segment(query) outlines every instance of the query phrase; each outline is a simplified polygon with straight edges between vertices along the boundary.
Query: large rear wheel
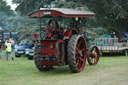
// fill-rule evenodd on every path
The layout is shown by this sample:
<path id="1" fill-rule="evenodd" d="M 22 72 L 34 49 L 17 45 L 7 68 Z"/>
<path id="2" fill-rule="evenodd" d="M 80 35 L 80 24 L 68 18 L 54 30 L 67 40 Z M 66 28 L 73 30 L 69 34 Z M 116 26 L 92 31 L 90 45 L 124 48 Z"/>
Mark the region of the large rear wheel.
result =
<path id="1" fill-rule="evenodd" d="M 99 49 L 95 46 L 93 46 L 89 48 L 87 59 L 89 64 L 92 65 L 96 65 L 98 63 L 100 54 L 99 51 Z"/>
<path id="2" fill-rule="evenodd" d="M 86 43 L 84 37 L 81 35 L 73 35 L 69 41 L 68 44 L 68 49 L 67 47 L 68 55 L 68 61 L 70 70 L 74 73 L 77 73 L 83 71 L 86 63 Z"/>

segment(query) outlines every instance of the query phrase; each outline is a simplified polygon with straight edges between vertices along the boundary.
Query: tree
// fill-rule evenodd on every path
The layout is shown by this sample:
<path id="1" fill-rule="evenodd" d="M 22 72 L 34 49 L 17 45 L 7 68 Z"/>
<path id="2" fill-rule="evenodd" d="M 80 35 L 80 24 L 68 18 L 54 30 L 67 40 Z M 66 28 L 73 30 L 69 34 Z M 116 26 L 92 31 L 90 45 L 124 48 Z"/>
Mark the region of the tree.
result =
<path id="1" fill-rule="evenodd" d="M 0 19 L 1 23 L 0 21 L 0 26 L 4 28 L 7 28 L 12 24 L 8 22 L 8 17 L 15 15 L 14 14 L 12 10 L 11 11 L 10 6 L 8 6 L 6 2 L 4 0 L 0 0 Z"/>
<path id="2" fill-rule="evenodd" d="M 98 20 L 98 22 L 100 22 L 104 28 L 111 29 L 115 31 L 120 34 L 120 36 L 125 32 L 127 31 L 128 33 L 128 4 L 127 0 L 89 0 L 85 1 L 88 2 L 87 6 L 91 8 L 91 10 L 93 10 L 95 12 Z"/>
<path id="3" fill-rule="evenodd" d="M 14 24 L 13 27 L 15 30 L 16 31 L 20 34 L 19 39 L 18 37 L 18 41 L 22 40 L 26 38 L 31 37 L 31 34 L 37 32 L 35 31 L 39 31 L 39 20 L 34 19 L 34 20 L 29 19 L 28 16 L 20 16 L 18 13 L 17 15 L 8 19 L 10 23 L 11 22 Z"/>
<path id="4" fill-rule="evenodd" d="M 48 7 L 52 7 L 67 8 L 71 8 L 75 9 L 77 7 L 81 7 L 81 6 L 85 8 L 87 10 L 89 10 L 87 6 L 85 4 L 81 4 L 82 2 L 86 3 L 85 2 L 84 0 L 79 1 L 75 0 L 13 0 L 13 2 L 17 3 L 20 5 L 16 8 L 17 12 L 20 12 L 21 16 L 29 16 L 27 15 L 36 10 L 38 10 L 41 8 Z M 94 19 L 87 19 L 88 23 L 86 25 L 87 28 L 90 28 L 91 26 L 91 28 L 97 25 L 96 22 L 96 18 L 92 18 Z M 93 33 L 96 34 L 98 33 Z"/>
<path id="5" fill-rule="evenodd" d="M 5 14 L 9 16 L 9 15 L 13 15 L 13 11 L 11 10 L 9 5 L 7 5 L 6 1 L 2 0 L 0 0 L 0 12 L 4 12 Z"/>
<path id="6" fill-rule="evenodd" d="M 19 4 L 19 5 L 16 9 L 16 11 L 20 12 L 21 15 L 27 15 L 32 12 L 36 10 L 40 10 L 38 9 L 45 7 L 47 5 L 48 5 L 53 1 L 55 0 L 13 0 L 13 2 Z"/>

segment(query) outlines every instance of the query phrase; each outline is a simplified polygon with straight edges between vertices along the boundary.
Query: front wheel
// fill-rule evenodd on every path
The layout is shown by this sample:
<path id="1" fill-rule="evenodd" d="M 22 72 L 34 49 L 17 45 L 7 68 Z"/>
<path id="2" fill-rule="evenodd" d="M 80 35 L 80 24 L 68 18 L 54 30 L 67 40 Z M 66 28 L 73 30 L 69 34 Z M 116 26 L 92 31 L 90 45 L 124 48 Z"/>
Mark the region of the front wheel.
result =
<path id="1" fill-rule="evenodd" d="M 89 64 L 92 65 L 96 65 L 98 63 L 100 54 L 99 51 L 99 49 L 95 46 L 93 46 L 89 48 L 87 59 Z"/>
<path id="2" fill-rule="evenodd" d="M 53 66 L 50 66 L 41 64 L 40 58 L 39 55 L 35 55 L 34 62 L 35 60 L 35 64 L 38 70 L 41 71 L 46 71 L 54 69 L 53 68 Z"/>
<path id="3" fill-rule="evenodd" d="M 84 37 L 81 35 L 73 35 L 70 40 L 69 40 L 67 49 L 68 53 L 68 62 L 70 70 L 74 73 L 77 73 L 83 71 L 86 63 L 86 43 Z"/>

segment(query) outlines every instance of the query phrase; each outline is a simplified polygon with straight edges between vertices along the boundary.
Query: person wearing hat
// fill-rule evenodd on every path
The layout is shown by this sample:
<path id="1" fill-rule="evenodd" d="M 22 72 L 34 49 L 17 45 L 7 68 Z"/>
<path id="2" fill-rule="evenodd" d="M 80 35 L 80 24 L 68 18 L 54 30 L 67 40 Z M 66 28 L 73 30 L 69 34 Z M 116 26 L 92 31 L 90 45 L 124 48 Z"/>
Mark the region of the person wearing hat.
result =
<path id="1" fill-rule="evenodd" d="M 12 59 L 13 61 L 14 59 L 12 55 L 12 45 L 10 41 L 8 40 L 7 39 L 6 50 L 6 59 L 8 62 L 8 55 L 10 55 Z"/>

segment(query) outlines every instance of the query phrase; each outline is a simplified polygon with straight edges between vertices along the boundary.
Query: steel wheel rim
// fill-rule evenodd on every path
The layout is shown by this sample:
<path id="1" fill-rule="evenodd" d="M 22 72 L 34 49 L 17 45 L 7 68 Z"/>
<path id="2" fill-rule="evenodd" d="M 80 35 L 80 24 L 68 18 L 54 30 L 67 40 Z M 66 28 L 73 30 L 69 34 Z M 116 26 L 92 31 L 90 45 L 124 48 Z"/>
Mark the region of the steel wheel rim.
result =
<path id="1" fill-rule="evenodd" d="M 98 63 L 99 59 L 99 52 L 98 48 L 94 46 L 95 47 L 92 47 L 91 51 L 90 49 L 89 58 L 92 65 L 96 65 Z"/>
<path id="2" fill-rule="evenodd" d="M 77 67 L 79 71 L 83 71 L 84 68 L 86 63 L 86 46 L 85 41 L 82 37 L 80 38 L 79 38 L 77 43 L 76 46 L 75 58 Z"/>

